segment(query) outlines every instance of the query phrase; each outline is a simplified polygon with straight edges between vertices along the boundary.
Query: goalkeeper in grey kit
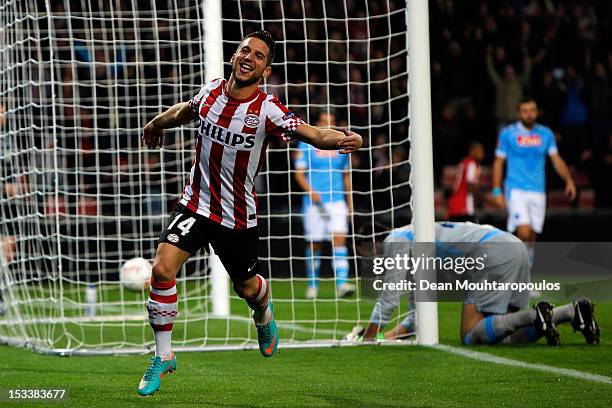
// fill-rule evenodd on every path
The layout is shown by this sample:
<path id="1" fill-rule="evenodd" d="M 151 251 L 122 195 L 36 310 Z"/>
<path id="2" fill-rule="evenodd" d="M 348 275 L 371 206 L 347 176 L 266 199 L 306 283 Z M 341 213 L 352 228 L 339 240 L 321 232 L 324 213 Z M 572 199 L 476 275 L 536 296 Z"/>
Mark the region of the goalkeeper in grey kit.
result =
<path id="1" fill-rule="evenodd" d="M 529 303 L 529 290 L 476 290 L 466 291 L 461 312 L 461 341 L 465 344 L 528 343 L 545 337 L 549 345 L 557 345 L 561 342 L 555 325 L 570 322 L 574 330 L 582 333 L 589 344 L 599 344 L 600 331 L 594 315 L 594 305 L 589 299 L 583 298 L 569 304 L 557 307 L 545 301 L 540 302 L 532 308 L 520 310 Z M 435 226 L 436 258 L 471 257 L 486 257 L 485 267 L 472 269 L 465 272 L 464 277 L 473 283 L 494 282 L 502 284 L 525 283 L 530 281 L 529 255 L 526 248 L 520 240 L 511 234 L 488 225 L 481 225 L 468 222 L 437 222 Z M 384 334 L 384 339 L 399 339 L 415 334 L 415 306 L 414 291 L 382 290 L 373 309 L 369 324 L 365 329 L 357 327 L 345 339 L 354 340 L 361 337 L 367 341 L 376 339 L 390 320 L 399 304 L 401 295 L 405 293 L 408 297 L 409 312 L 400 324 Z M 412 248 L 414 237 L 412 224 L 391 231 L 383 242 L 383 255 L 386 259 L 395 257 L 399 248 L 406 250 L 406 243 Z M 404 269 L 392 268 L 385 271 L 384 280 L 386 289 L 406 280 L 410 272 Z"/>

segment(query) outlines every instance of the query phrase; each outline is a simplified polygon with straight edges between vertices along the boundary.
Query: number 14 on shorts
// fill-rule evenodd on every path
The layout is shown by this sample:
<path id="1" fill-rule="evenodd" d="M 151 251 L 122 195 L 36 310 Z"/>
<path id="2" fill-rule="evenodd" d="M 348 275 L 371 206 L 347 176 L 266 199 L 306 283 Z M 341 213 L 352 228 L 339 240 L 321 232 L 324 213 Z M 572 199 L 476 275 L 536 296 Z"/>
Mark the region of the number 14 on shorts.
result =
<path id="1" fill-rule="evenodd" d="M 185 236 L 189 233 L 191 228 L 195 224 L 196 220 L 194 217 L 189 217 L 177 224 L 177 228 L 181 231 L 181 236 Z M 178 214 L 174 219 L 169 225 L 167 229 L 168 230 L 172 229 L 173 227 L 179 220 L 184 214 Z"/>

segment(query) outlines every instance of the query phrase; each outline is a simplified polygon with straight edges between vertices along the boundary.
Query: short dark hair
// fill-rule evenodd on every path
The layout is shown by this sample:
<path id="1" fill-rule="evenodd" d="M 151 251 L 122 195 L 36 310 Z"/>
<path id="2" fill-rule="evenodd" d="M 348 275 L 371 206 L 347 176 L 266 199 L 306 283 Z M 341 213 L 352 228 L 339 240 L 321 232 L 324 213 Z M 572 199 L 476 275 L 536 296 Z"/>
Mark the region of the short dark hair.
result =
<path id="1" fill-rule="evenodd" d="M 270 66 L 274 60 L 275 52 L 275 41 L 272 35 L 269 31 L 262 30 L 258 30 L 249 34 L 244 37 L 243 42 L 247 39 L 252 37 L 257 38 L 265 42 L 269 49 L 268 57 L 268 61 L 267 65 Z"/>
<path id="2" fill-rule="evenodd" d="M 470 139 L 468 144 L 469 148 L 471 148 L 475 146 L 478 146 L 483 147 L 483 143 L 480 140 L 476 139 Z"/>
<path id="3" fill-rule="evenodd" d="M 528 103 L 532 102 L 536 104 L 537 107 L 537 103 L 535 99 L 531 96 L 524 96 L 518 101 L 517 106 L 517 110 L 519 109 L 522 104 Z"/>

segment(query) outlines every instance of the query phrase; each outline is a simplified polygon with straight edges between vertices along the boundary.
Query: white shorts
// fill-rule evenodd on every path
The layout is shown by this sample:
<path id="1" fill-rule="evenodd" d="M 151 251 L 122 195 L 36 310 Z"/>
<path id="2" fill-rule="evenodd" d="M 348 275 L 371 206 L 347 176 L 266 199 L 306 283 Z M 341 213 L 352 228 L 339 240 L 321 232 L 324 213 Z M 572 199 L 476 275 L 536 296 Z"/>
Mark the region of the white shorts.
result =
<path id="1" fill-rule="evenodd" d="M 311 205 L 306 208 L 304 214 L 304 234 L 306 240 L 317 242 L 330 240 L 332 234 L 342 234 L 346 235 L 348 232 L 348 207 L 344 200 L 329 202 L 319 205 Z"/>
<path id="2" fill-rule="evenodd" d="M 513 233 L 519 225 L 530 225 L 532 230 L 539 234 L 542 230 L 546 211 L 546 193 L 529 191 L 517 189 L 511 189 L 506 196 L 508 213 L 507 230 Z"/>

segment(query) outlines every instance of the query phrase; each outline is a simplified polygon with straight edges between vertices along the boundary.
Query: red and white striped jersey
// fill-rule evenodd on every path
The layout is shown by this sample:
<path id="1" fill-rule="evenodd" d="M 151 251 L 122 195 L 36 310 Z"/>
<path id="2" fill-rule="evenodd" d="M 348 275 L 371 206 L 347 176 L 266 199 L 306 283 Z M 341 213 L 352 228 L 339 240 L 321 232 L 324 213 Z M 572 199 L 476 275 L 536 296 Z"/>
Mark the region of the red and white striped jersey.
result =
<path id="1" fill-rule="evenodd" d="M 255 190 L 255 178 L 263 163 L 270 136 L 277 137 L 287 143 L 298 126 L 303 123 L 302 119 L 282 105 L 276 97 L 257 90 L 248 98 L 239 100 L 232 97 L 225 91 L 226 79 L 215 79 L 205 86 L 189 102 L 194 112 L 199 114 L 200 123 L 194 161 L 180 202 L 189 209 L 229 228 L 242 229 L 257 226 L 257 198 Z"/>
<path id="2" fill-rule="evenodd" d="M 458 172 L 453 189 L 453 192 L 449 199 L 447 215 L 450 217 L 457 216 L 474 215 L 474 199 L 473 195 L 469 190 L 469 184 L 478 184 L 480 175 L 480 166 L 477 161 L 470 157 L 465 157 L 460 163 Z"/>

